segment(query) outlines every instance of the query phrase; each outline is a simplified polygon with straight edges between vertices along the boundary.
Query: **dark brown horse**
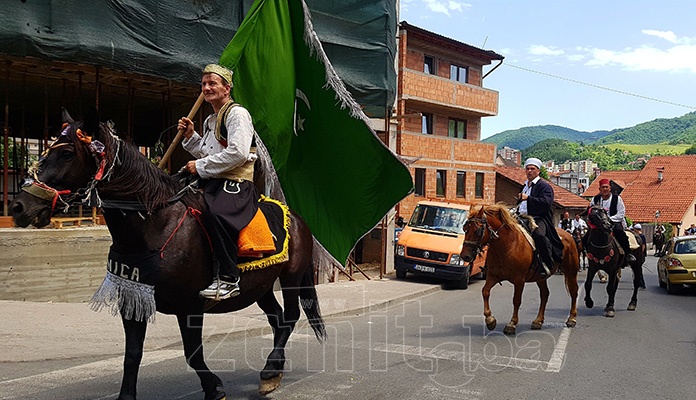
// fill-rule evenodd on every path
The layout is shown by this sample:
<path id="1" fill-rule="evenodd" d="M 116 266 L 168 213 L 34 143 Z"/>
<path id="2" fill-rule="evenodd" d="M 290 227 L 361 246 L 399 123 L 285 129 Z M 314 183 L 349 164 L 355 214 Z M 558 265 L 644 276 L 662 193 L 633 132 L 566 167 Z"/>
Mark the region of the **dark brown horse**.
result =
<path id="1" fill-rule="evenodd" d="M 606 210 L 601 207 L 593 206 L 588 211 L 588 222 L 589 230 L 586 237 L 586 245 L 589 262 L 589 267 L 585 283 L 585 303 L 587 308 L 593 308 L 594 302 L 591 297 L 592 281 L 595 274 L 602 270 L 606 272 L 608 276 L 607 290 L 608 300 L 604 310 L 607 317 L 615 317 L 614 303 L 619 281 L 620 272 L 625 260 L 626 255 L 622 254 L 619 243 L 615 240 L 612 230 L 612 223 Z M 637 293 L 640 286 L 643 281 L 642 268 L 645 259 L 641 247 L 631 252 L 638 260 L 630 265 L 633 272 L 633 278 L 634 290 L 627 309 L 633 311 L 637 306 Z"/>
<path id="2" fill-rule="evenodd" d="M 585 248 L 582 242 L 582 239 L 585 233 L 581 227 L 576 227 L 571 234 L 575 242 L 577 248 L 579 259 L 579 267 L 582 267 L 582 269 L 587 269 L 587 253 Z"/>
<path id="3" fill-rule="evenodd" d="M 472 214 L 464 226 L 465 239 L 461 254 L 462 259 L 466 262 L 472 262 L 485 246 L 488 246 L 486 282 L 482 290 L 486 328 L 494 330 L 497 323 L 489 307 L 490 290 L 494 285 L 503 281 L 509 281 L 514 285 L 513 310 L 512 318 L 504 329 L 504 333 L 510 335 L 515 334 L 518 321 L 518 311 L 521 304 L 524 285 L 528 282 L 536 282 L 540 292 L 540 306 L 537 316 L 531 325 L 531 329 L 541 329 L 544 322 L 545 311 L 549 295 L 546 278 L 541 277 L 532 265 L 535 259 L 534 251 L 521 226 L 503 205 L 494 205 L 490 206 L 482 206 L 480 210 Z M 577 248 L 569 232 L 556 228 L 564 246 L 562 262 L 554 264 L 550 277 L 560 268 L 563 273 L 566 288 L 571 298 L 570 313 L 565 325 L 572 327 L 576 326 L 578 285 L 577 281 L 578 267 L 578 259 Z"/>
<path id="4" fill-rule="evenodd" d="M 25 227 L 31 224 L 39 227 L 47 225 L 57 206 L 65 207 L 72 202 L 89 197 L 100 200 L 106 222 L 113 240 L 111 251 L 122 255 L 155 254 L 158 261 L 153 283 L 156 311 L 176 315 L 181 333 L 187 363 L 199 376 L 206 400 L 218 400 L 226 397 L 222 381 L 207 366 L 204 360 L 202 342 L 204 302 L 197 293 L 212 281 L 212 259 L 211 246 L 195 215 L 206 206 L 197 191 L 181 191 L 183 185 L 160 170 L 133 147 L 112 134 L 111 126 L 99 122 L 96 116 L 83 122 L 75 122 L 64 112 L 65 126 L 58 139 L 52 144 L 38 163 L 23 192 L 12 202 L 11 209 L 16 225 Z M 243 309 L 256 302 L 266 314 L 274 334 L 274 346 L 261 373 L 260 394 L 269 393 L 279 386 L 285 362 L 285 346 L 300 316 L 300 303 L 318 339 L 322 341 L 326 335 L 314 285 L 314 269 L 312 261 L 313 237 L 301 217 L 291 213 L 288 261 L 243 273 L 240 281 L 241 295 L 217 303 L 205 313 L 224 313 Z M 120 310 L 126 338 L 123 379 L 118 399 L 135 399 L 138 370 L 142 356 L 148 318 L 135 318 L 121 306 Z M 280 306 L 273 292 L 273 285 L 277 278 L 280 282 L 285 310 Z"/>

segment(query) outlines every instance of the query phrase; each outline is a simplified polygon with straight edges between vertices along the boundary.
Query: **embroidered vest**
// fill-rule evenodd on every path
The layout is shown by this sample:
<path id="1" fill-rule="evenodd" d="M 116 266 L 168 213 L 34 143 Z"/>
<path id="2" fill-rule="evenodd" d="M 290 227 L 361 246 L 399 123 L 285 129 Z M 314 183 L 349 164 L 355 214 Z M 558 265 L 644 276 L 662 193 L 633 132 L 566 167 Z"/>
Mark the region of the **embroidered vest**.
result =
<path id="1" fill-rule="evenodd" d="M 220 109 L 217 114 L 215 129 L 215 138 L 222 146 L 226 148 L 228 144 L 227 139 L 227 134 L 228 132 L 225 123 L 231 109 L 241 105 L 229 99 Z M 240 181 L 244 180 L 253 181 L 254 171 L 254 162 L 249 161 L 244 164 L 225 174 L 225 178 L 234 181 Z M 256 154 L 255 138 L 253 138 L 250 153 Z"/>
<path id="2" fill-rule="evenodd" d="M 612 195 L 612 198 L 610 203 L 609 216 L 613 216 L 617 213 L 618 195 Z M 601 205 L 601 194 L 597 194 L 593 199 L 593 204 L 602 206 Z"/>

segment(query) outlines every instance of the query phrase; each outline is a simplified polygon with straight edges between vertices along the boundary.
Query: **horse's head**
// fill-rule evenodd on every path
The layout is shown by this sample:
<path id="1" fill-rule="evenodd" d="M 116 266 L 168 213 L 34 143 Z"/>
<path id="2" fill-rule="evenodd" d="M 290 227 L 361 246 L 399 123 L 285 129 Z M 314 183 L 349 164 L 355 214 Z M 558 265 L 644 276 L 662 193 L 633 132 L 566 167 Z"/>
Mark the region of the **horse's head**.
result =
<path id="1" fill-rule="evenodd" d="M 613 225 L 608 213 L 604 208 L 597 206 L 592 206 L 588 211 L 588 225 L 591 230 L 595 229 L 607 232 L 611 231 Z"/>
<path id="2" fill-rule="evenodd" d="M 490 236 L 487 232 L 488 222 L 483 205 L 480 210 L 475 213 L 470 215 L 463 227 L 463 230 L 465 234 L 464 241 L 460 255 L 462 260 L 467 263 L 474 261 L 477 256 L 482 252 L 483 248 L 488 242 L 490 240 Z"/>
<path id="3" fill-rule="evenodd" d="M 97 172 L 100 162 L 103 157 L 104 146 L 94 138 L 99 132 L 99 123 L 97 113 L 83 122 L 75 122 L 65 110 L 63 110 L 63 125 L 58 137 L 44 152 L 39 160 L 30 169 L 22 187 L 22 192 L 16 196 L 10 207 L 15 224 L 21 227 L 32 225 L 39 227 L 48 225 L 54 212 L 67 209 L 70 203 L 84 196 L 88 186 Z"/>

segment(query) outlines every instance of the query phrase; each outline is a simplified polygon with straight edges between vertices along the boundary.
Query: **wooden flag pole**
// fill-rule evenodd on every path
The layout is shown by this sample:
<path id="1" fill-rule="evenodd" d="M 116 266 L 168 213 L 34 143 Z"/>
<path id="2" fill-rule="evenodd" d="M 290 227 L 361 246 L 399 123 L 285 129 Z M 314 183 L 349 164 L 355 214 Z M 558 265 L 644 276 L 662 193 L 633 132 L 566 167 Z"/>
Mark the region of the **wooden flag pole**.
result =
<path id="1" fill-rule="evenodd" d="M 184 130 L 178 130 L 177 134 L 170 145 L 166 152 L 162 158 L 158 166 L 160 169 L 164 169 L 164 168 L 176 147 L 183 138 Z M 202 91 L 187 116 L 188 119 L 193 119 L 199 108 L 204 100 L 204 95 Z"/>

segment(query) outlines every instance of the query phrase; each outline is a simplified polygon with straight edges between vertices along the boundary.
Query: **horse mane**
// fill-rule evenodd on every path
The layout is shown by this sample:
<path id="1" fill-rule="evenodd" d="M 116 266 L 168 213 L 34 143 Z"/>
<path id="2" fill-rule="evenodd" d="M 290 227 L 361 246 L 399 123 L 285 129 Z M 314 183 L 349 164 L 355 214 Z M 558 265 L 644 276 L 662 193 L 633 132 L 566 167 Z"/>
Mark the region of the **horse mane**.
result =
<path id="1" fill-rule="evenodd" d="M 518 224 L 516 220 L 512 216 L 508 210 L 508 208 L 505 204 L 501 203 L 485 206 L 483 208 L 484 213 L 488 216 L 495 216 L 499 218 L 502 223 L 512 225 Z"/>
<path id="2" fill-rule="evenodd" d="M 148 212 L 167 205 L 169 199 L 177 193 L 182 187 L 180 183 L 155 165 L 146 157 L 131 143 L 127 143 L 116 136 L 115 131 L 111 123 L 100 122 L 99 127 L 100 131 L 99 138 L 105 147 L 105 162 L 104 179 L 99 186 L 100 195 L 106 195 L 110 198 L 121 200 L 135 200 L 141 203 Z"/>
<path id="3" fill-rule="evenodd" d="M 507 205 L 503 203 L 498 203 L 482 207 L 482 211 L 488 216 L 494 216 L 498 218 L 504 225 L 510 226 L 518 230 L 522 233 L 523 227 L 517 219 L 513 217 L 509 210 Z M 531 226 L 535 225 L 533 218 L 529 217 Z"/>

